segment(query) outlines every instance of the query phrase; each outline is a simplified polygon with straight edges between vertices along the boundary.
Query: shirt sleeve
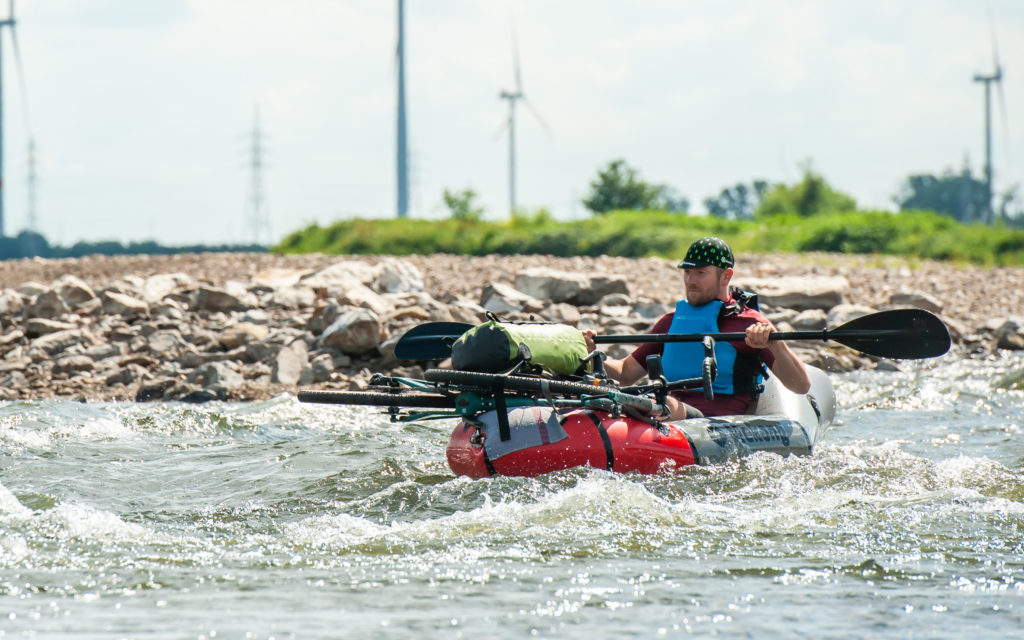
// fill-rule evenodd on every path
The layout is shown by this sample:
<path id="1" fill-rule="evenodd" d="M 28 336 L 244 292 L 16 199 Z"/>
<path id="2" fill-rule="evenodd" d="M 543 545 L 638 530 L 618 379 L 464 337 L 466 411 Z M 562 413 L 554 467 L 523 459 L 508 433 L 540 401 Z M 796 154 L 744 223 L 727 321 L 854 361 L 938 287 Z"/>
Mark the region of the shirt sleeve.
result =
<path id="1" fill-rule="evenodd" d="M 646 372 L 647 368 L 646 358 L 650 355 L 663 355 L 664 343 L 644 343 L 639 346 L 630 354 L 642 367 Z M 663 316 L 658 320 L 650 331 L 653 334 L 663 334 L 667 333 L 671 325 L 673 314 L 670 313 Z"/>

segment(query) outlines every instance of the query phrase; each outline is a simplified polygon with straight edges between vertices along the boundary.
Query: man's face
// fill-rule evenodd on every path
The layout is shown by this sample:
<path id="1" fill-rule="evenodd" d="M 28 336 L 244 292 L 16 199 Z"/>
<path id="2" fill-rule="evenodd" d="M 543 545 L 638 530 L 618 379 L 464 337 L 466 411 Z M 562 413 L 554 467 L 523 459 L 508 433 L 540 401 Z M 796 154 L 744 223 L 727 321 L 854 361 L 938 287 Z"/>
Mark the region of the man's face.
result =
<path id="1" fill-rule="evenodd" d="M 684 278 L 686 289 L 686 299 L 691 306 L 700 306 L 719 298 L 722 287 L 723 280 L 726 274 L 726 270 L 711 266 L 700 267 L 685 269 Z"/>

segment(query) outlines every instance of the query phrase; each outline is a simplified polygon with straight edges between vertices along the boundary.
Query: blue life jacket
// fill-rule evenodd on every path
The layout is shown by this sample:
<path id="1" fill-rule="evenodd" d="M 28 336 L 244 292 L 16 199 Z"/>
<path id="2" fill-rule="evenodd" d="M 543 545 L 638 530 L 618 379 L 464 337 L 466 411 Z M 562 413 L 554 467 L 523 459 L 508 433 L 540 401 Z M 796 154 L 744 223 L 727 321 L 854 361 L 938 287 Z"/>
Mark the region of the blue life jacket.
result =
<path id="1" fill-rule="evenodd" d="M 733 395 L 744 393 L 755 395 L 760 392 L 762 379 L 760 359 L 754 354 L 738 352 L 730 342 L 715 340 L 715 352 L 717 363 L 717 375 L 712 386 L 715 394 Z M 668 333 L 672 334 L 719 333 L 719 317 L 724 305 L 722 301 L 715 300 L 699 307 L 693 307 L 685 299 L 678 301 Z M 671 342 L 664 345 L 662 364 L 666 379 L 670 381 L 701 377 L 704 351 L 702 342 Z"/>

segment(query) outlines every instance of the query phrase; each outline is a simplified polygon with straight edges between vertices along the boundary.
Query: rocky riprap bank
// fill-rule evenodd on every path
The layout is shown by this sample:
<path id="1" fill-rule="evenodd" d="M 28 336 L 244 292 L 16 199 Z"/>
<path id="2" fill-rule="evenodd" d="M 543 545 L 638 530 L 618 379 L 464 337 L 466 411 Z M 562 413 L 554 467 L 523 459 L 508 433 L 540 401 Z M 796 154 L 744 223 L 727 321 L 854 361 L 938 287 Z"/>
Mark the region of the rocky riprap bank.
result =
<path id="1" fill-rule="evenodd" d="M 64 260 L 24 260 L 0 262 L 0 401 L 60 397 L 90 400 L 250 400 L 306 388 L 362 388 L 373 371 L 419 376 L 425 363 L 398 362 L 393 356 L 394 344 L 408 328 L 430 321 L 482 322 L 488 310 L 510 319 L 545 319 L 610 333 L 646 332 L 683 292 L 682 274 L 671 260 L 653 259 L 492 256 L 475 258 L 446 255 L 399 257 L 278 256 L 266 254 L 194 254 L 174 256 L 98 257 Z M 980 355 L 999 349 L 1024 349 L 1024 269 L 985 268 L 822 254 L 743 256 L 734 282 L 759 292 L 762 308 L 781 330 L 822 329 L 883 308 L 915 306 L 938 313 L 950 328 L 956 351 Z M 834 372 L 860 367 L 890 369 L 906 365 L 860 355 L 835 343 L 808 342 L 793 345 L 807 361 Z M 625 345 L 607 349 L 616 358 L 627 352 Z"/>

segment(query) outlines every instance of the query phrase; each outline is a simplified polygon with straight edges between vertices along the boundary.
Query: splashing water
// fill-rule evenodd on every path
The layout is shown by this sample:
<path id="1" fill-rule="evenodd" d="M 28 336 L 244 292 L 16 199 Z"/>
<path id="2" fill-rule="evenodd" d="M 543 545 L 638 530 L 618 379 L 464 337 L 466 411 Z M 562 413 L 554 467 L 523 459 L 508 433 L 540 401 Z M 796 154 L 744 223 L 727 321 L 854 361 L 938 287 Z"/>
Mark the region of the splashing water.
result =
<path id="1" fill-rule="evenodd" d="M 781 457 L 763 453 L 721 465 L 656 476 L 618 475 L 577 468 L 536 478 L 453 478 L 443 459 L 451 422 L 392 424 L 370 408 L 299 404 L 290 395 L 252 404 L 84 404 L 69 402 L 0 403 L 0 637 L 46 636 L 74 632 L 115 637 L 488 637 L 592 637 L 705 634 L 752 637 L 1008 637 L 1024 626 L 1024 391 L 993 388 L 992 381 L 1024 365 L 1018 356 L 903 363 L 899 372 L 864 371 L 835 377 L 840 417 L 811 457 Z"/>

